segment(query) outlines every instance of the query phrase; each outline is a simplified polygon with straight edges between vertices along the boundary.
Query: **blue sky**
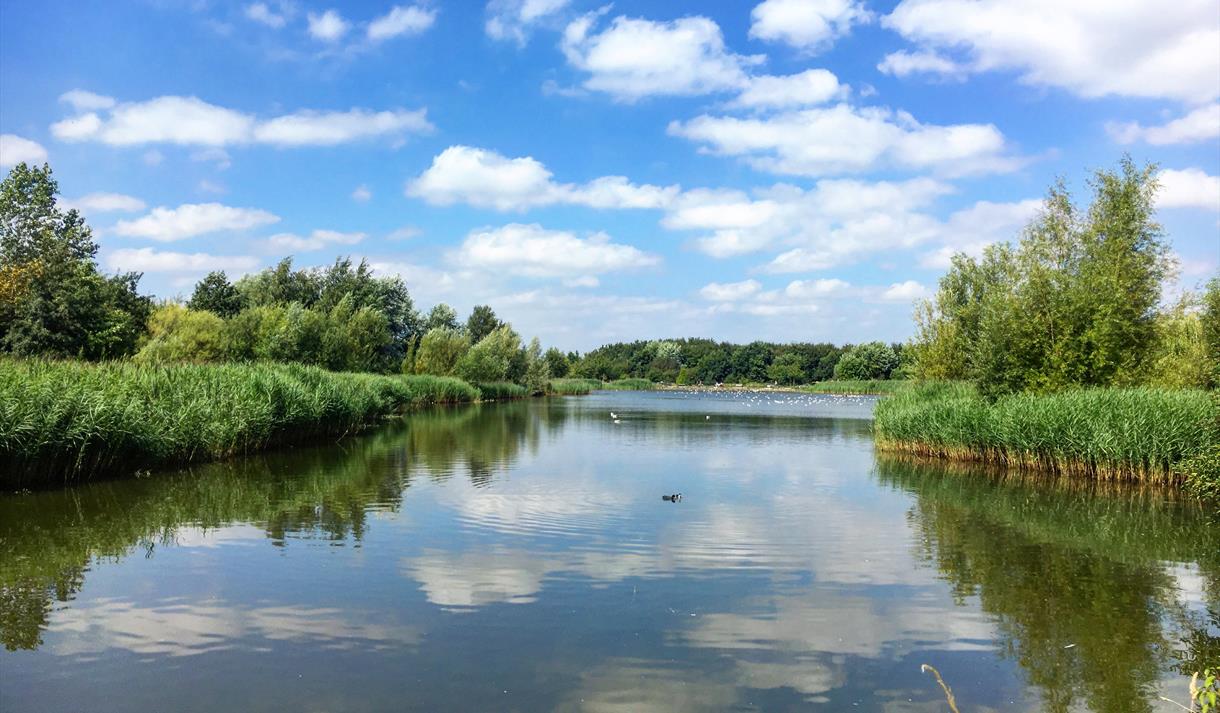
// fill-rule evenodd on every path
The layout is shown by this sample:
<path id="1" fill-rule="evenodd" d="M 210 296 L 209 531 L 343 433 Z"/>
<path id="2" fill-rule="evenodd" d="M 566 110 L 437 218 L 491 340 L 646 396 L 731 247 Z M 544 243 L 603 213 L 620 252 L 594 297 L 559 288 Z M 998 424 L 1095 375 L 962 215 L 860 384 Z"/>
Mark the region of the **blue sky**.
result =
<path id="1" fill-rule="evenodd" d="M 485 301 L 525 334 L 566 349 L 585 349 L 610 340 L 673 336 L 846 342 L 910 337 L 913 302 L 933 289 L 950 253 L 1016 237 L 1054 177 L 1063 176 L 1083 199 L 1088 169 L 1113 166 L 1123 152 L 1163 167 L 1160 218 L 1181 261 L 1181 287 L 1197 286 L 1220 266 L 1220 9 L 1213 0 L 1060 3 L 1047 0 L 767 0 L 763 2 L 583 2 L 579 0 L 496 0 L 486 2 L 159 2 L 3 4 L 0 11 L 0 164 L 48 160 L 66 199 L 85 213 L 98 236 L 104 268 L 143 270 L 142 290 L 164 297 L 183 295 L 211 268 L 242 275 L 291 254 L 301 266 L 328 264 L 339 254 L 367 258 L 380 272 L 402 274 L 422 310 L 442 300 L 462 311 Z"/>

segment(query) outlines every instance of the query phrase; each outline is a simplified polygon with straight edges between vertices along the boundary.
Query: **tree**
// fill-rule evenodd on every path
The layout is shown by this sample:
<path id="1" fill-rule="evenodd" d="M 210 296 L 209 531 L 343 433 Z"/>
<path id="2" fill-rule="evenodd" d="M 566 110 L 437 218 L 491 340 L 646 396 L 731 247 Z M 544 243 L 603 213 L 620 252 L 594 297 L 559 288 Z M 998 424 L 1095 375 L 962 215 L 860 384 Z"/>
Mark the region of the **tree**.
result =
<path id="1" fill-rule="evenodd" d="M 473 383 L 502 381 L 508 378 L 510 367 L 514 358 L 521 350 L 520 338 L 509 325 L 501 325 L 488 334 L 465 353 L 455 366 L 455 373 L 465 380 Z"/>
<path id="2" fill-rule="evenodd" d="M 229 281 L 224 271 L 213 271 L 197 284 L 187 306 L 192 310 L 204 310 L 212 313 L 222 318 L 229 318 L 240 312 L 243 306 L 242 296 L 238 291 Z"/>
<path id="3" fill-rule="evenodd" d="M 460 329 L 456 311 L 450 306 L 444 303 L 439 303 L 432 308 L 428 314 L 424 322 L 424 327 L 425 331 L 439 328 L 454 330 Z"/>
<path id="4" fill-rule="evenodd" d="M 492 308 L 486 305 L 477 305 L 473 309 L 466 323 L 466 328 L 472 343 L 476 344 L 502 325 Z"/>
<path id="5" fill-rule="evenodd" d="M 223 360 L 226 352 L 224 320 L 211 311 L 189 309 L 181 304 L 171 302 L 161 305 L 152 312 L 148 324 L 148 333 L 141 348 L 134 358 L 138 361 L 159 363 L 176 362 L 213 362 Z"/>
<path id="6" fill-rule="evenodd" d="M 1220 388 L 1220 276 L 1208 282 L 1202 299 L 1203 305 L 1203 311 L 1201 315 L 1202 329 L 1202 337 L 1208 357 L 1210 368 L 1209 387 L 1214 388 Z"/>
<path id="7" fill-rule="evenodd" d="M 458 362 L 470 347 L 468 337 L 460 329 L 447 327 L 435 327 L 425 333 L 416 351 L 414 369 L 415 373 L 447 376 L 452 374 Z"/>
<path id="8" fill-rule="evenodd" d="M 798 353 L 790 351 L 782 354 L 773 361 L 767 368 L 767 375 L 769 379 L 777 383 L 790 385 L 800 383 L 804 376 L 801 357 Z"/>
<path id="9" fill-rule="evenodd" d="M 547 382 L 551 376 L 547 363 L 544 358 L 539 339 L 535 336 L 523 351 L 526 365 L 523 384 L 531 394 L 543 394 L 546 390 Z"/>
<path id="10" fill-rule="evenodd" d="M 835 366 L 835 378 L 841 380 L 866 380 L 887 379 L 898 364 L 898 358 L 891 347 L 881 342 L 871 342 L 856 346 L 845 353 Z"/>
<path id="11" fill-rule="evenodd" d="M 701 384 L 711 384 L 722 383 L 729 373 L 732 367 L 728 354 L 722 350 L 717 350 L 706 353 L 695 365 L 695 377 Z"/>
<path id="12" fill-rule="evenodd" d="M 116 358 L 133 354 L 151 311 L 151 299 L 137 294 L 140 273 L 128 273 L 105 277 L 99 273 L 95 260 L 97 249 L 90 229 L 76 210 L 60 211 L 56 205 L 57 184 L 48 165 L 38 168 L 20 162 L 0 184 L 0 350 L 26 356 L 77 357 L 88 359 Z"/>
<path id="13" fill-rule="evenodd" d="M 570 367 L 569 361 L 562 351 L 557 348 L 553 347 L 545 351 L 544 358 L 547 364 L 548 372 L 552 378 L 560 378 L 564 377 L 569 373 Z"/>

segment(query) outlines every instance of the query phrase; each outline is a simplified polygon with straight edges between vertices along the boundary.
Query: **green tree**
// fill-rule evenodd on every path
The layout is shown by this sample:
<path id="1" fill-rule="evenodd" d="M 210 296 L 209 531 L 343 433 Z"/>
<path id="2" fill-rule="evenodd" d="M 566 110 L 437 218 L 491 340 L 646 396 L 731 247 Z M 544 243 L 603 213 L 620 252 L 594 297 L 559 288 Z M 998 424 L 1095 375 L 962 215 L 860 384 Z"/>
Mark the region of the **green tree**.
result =
<path id="1" fill-rule="evenodd" d="M 428 314 L 424 322 L 424 331 L 441 328 L 453 330 L 459 330 L 460 328 L 456 311 L 450 305 L 443 303 L 439 303 L 432 308 Z"/>
<path id="2" fill-rule="evenodd" d="M 898 366 L 898 357 L 890 346 L 878 341 L 859 345 L 846 352 L 837 363 L 834 372 L 835 378 L 841 380 L 863 380 L 888 379 L 891 373 Z"/>
<path id="3" fill-rule="evenodd" d="M 466 329 L 470 337 L 471 342 L 477 345 L 480 341 L 502 325 L 492 308 L 486 305 L 477 305 L 473 309 L 466 323 Z"/>
<path id="4" fill-rule="evenodd" d="M 1201 316 L 1202 336 L 1207 354 L 1210 367 L 1210 388 L 1220 388 L 1220 276 L 1208 282 L 1202 299 L 1203 309 Z"/>
<path id="5" fill-rule="evenodd" d="M 238 291 L 229 281 L 224 271 L 213 271 L 197 284 L 187 306 L 192 310 L 205 310 L 223 318 L 229 318 L 240 312 L 243 306 L 242 296 Z"/>
<path id="6" fill-rule="evenodd" d="M 515 357 L 521 350 L 520 338 L 509 325 L 501 325 L 488 334 L 465 353 L 455 366 L 455 374 L 472 383 L 502 381 L 508 378 L 510 368 Z"/>
<path id="7" fill-rule="evenodd" d="M 570 367 L 569 361 L 562 351 L 557 348 L 553 347 L 545 351 L 544 358 L 547 364 L 547 370 L 552 378 L 560 378 L 565 377 L 569 373 Z"/>
<path id="8" fill-rule="evenodd" d="M 426 331 L 415 353 L 414 373 L 450 376 L 458 362 L 470 348 L 469 340 L 465 333 L 456 328 L 442 327 L 436 327 Z"/>
<path id="9" fill-rule="evenodd" d="M 800 383 L 804 377 L 804 371 L 800 354 L 791 351 L 780 354 L 767 368 L 767 375 L 769 379 L 777 383 L 790 385 Z"/>
<path id="10" fill-rule="evenodd" d="M 224 360 L 226 354 L 225 325 L 222 319 L 210 311 L 189 309 L 181 304 L 171 302 L 161 305 L 152 312 L 148 322 L 148 332 L 139 351 L 134 358 L 138 361 L 157 363 L 184 362 L 212 362 Z"/>
<path id="11" fill-rule="evenodd" d="M 90 229 L 76 210 L 60 211 L 56 205 L 57 184 L 48 165 L 38 168 L 20 162 L 0 184 L 0 297 L 0 349 L 24 356 L 80 357 L 88 359 L 117 358 L 133 353 L 151 312 L 151 298 L 138 295 L 139 273 L 128 273 L 105 277 L 99 273 L 95 260 L 97 249 Z"/>
<path id="12" fill-rule="evenodd" d="M 545 394 L 547 382 L 551 376 L 547 362 L 544 358 L 539 338 L 534 337 L 522 352 L 525 359 L 525 370 L 523 384 L 531 394 Z"/>

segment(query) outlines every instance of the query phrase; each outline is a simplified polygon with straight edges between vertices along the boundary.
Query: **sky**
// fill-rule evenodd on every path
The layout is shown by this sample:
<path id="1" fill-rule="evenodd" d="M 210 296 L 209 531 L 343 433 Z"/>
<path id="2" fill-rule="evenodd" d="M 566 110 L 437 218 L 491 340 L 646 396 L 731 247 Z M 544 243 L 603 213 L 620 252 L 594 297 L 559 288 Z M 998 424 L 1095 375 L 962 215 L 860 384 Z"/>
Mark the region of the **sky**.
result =
<path id="1" fill-rule="evenodd" d="M 1220 3 L 1216 0 L 900 0 L 767 0 L 760 2 L 587 2 L 576 0 L 241 2 L 152 0 L 108 3 L 0 3 L 0 165 L 49 161 L 66 204 L 81 210 L 94 230 L 104 270 L 142 271 L 141 290 L 161 298 L 188 297 L 196 280 L 217 268 L 235 278 L 292 256 L 297 267 L 327 265 L 340 255 L 366 259 L 381 274 L 402 276 L 422 311 L 443 300 L 463 314 L 485 302 L 527 338 L 582 351 L 610 341 L 689 336 L 737 341 L 898 341 L 911 337 L 914 304 L 933 292 L 954 251 L 978 254 L 989 242 L 1017 239 L 1053 181 L 1061 177 L 1084 203 L 1091 170 L 1115 167 L 1122 154 L 1160 166 L 1159 218 L 1180 263 L 1178 290 L 1198 286 L 1220 268 Z"/>

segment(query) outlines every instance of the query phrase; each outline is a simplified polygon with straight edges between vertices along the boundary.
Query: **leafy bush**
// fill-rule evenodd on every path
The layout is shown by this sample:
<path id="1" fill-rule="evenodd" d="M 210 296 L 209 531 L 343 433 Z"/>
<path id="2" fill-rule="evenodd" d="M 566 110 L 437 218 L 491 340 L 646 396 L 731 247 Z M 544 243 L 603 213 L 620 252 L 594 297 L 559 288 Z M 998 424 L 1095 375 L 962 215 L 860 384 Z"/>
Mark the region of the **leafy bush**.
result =
<path id="1" fill-rule="evenodd" d="M 834 369 L 835 380 L 847 380 L 858 381 L 887 379 L 897 367 L 899 362 L 898 356 L 893 348 L 881 342 L 870 342 L 851 348 L 838 361 Z"/>
<path id="2" fill-rule="evenodd" d="M 529 390 L 523 386 L 509 382 L 493 382 L 489 383 L 479 383 L 477 387 L 480 393 L 480 399 L 486 401 L 505 400 L 523 398 L 530 395 Z"/>

